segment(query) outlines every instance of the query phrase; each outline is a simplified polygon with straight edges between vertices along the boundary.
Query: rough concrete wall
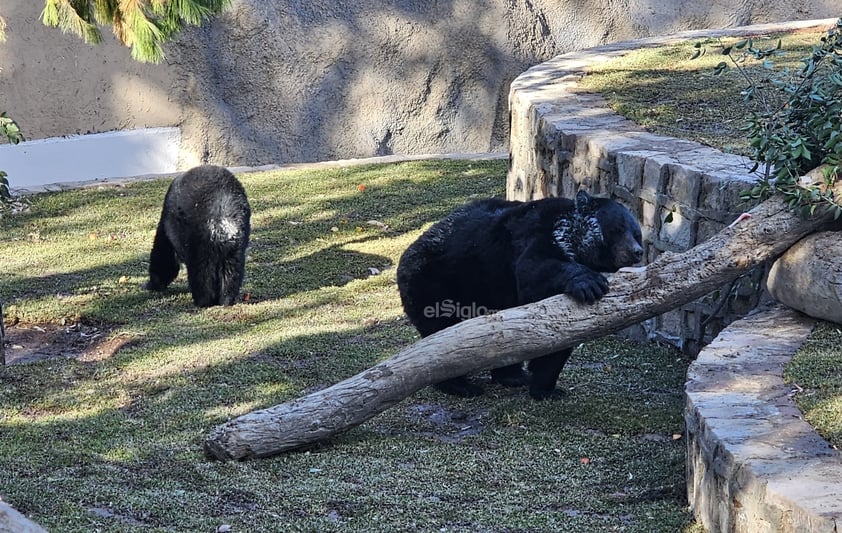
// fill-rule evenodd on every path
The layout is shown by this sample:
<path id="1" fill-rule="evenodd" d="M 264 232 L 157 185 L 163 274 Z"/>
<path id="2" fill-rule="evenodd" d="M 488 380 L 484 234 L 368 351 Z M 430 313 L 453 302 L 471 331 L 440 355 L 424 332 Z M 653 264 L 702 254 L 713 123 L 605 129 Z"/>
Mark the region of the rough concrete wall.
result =
<path id="1" fill-rule="evenodd" d="M 103 44 L 95 47 L 84 44 L 80 39 L 46 27 L 39 21 L 44 2 L 40 0 L 3 0 L 0 4 L 0 14 L 6 21 L 7 42 L 0 43 L 0 112 L 5 111 L 19 122 L 27 139 L 32 139 L 133 128 L 177 125 L 181 115 L 180 107 L 172 100 L 173 88 L 170 71 L 166 66 L 144 65 L 131 60 L 129 51 L 117 44 L 111 34 L 106 34 Z"/>
<path id="2" fill-rule="evenodd" d="M 712 2 L 657 2 L 653 0 L 400 0 L 341 2 L 235 0 L 231 10 L 203 28 L 188 31 L 170 48 L 167 62 L 161 66 L 137 65 L 112 39 L 95 49 L 40 24 L 38 17 L 43 5 L 39 0 L 5 0 L 0 10 L 8 23 L 9 42 L 0 45 L 0 107 L 17 117 L 29 138 L 153 126 L 181 126 L 184 130 L 182 153 L 184 166 L 204 161 L 234 165 L 311 161 L 398 153 L 479 152 L 503 149 L 508 142 L 508 83 L 527 68 L 560 53 L 608 42 L 702 27 L 724 27 L 766 21 L 837 16 L 836 0 L 816 0 L 798 5 L 785 1 L 720 0 Z"/>

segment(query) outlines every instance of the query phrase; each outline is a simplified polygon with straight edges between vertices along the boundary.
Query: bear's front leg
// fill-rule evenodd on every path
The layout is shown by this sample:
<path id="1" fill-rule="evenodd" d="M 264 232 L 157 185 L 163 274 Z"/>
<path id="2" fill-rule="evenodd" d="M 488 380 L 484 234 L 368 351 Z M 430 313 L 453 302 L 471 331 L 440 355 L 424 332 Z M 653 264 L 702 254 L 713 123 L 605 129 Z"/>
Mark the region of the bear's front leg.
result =
<path id="1" fill-rule="evenodd" d="M 529 393 L 534 400 L 559 399 L 563 396 L 563 392 L 557 389 L 556 386 L 559 376 L 565 364 L 572 353 L 572 349 L 566 349 L 539 357 L 528 362 L 528 367 L 531 373 Z"/>
<path id="2" fill-rule="evenodd" d="M 563 288 L 561 292 L 566 294 L 579 303 L 593 304 L 602 297 L 609 291 L 608 279 L 601 273 L 593 271 L 584 266 L 576 264 L 572 264 L 556 275 L 556 283 Z"/>
<path id="3" fill-rule="evenodd" d="M 532 260 L 526 255 L 517 264 L 516 271 L 519 305 L 531 303 L 559 294 L 566 294 L 579 303 L 592 304 L 608 292 L 608 280 L 603 274 L 594 271 L 583 265 L 562 259 L 546 259 L 542 261 Z"/>

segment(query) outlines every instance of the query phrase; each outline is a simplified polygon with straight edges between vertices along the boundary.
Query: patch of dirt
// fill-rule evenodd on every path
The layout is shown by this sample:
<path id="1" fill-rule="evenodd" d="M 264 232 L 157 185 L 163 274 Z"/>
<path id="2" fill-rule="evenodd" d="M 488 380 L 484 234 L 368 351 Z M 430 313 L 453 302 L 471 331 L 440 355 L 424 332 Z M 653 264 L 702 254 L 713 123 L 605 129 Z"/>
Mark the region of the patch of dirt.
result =
<path id="1" fill-rule="evenodd" d="M 20 323 L 5 327 L 5 365 L 23 364 L 56 358 L 76 358 L 82 361 L 97 361 L 106 359 L 128 343 L 131 339 L 128 335 L 114 334 L 115 327 L 106 325 L 94 326 L 78 323 L 70 325 L 42 324 L 29 324 Z"/>
<path id="2" fill-rule="evenodd" d="M 483 412 L 475 412 L 455 411 L 438 404 L 416 404 L 407 408 L 406 413 L 407 418 L 420 426 L 419 430 L 414 433 L 448 443 L 458 443 L 470 436 L 480 433 L 485 427 L 482 422 Z"/>

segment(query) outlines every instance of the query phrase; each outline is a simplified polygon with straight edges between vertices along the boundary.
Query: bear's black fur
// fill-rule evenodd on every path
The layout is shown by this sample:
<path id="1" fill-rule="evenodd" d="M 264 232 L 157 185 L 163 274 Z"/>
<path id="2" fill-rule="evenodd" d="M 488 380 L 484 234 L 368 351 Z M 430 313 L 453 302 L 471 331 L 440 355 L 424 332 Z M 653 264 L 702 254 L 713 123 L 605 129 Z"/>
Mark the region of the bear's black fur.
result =
<path id="1" fill-rule="evenodd" d="M 163 291 L 177 276 L 181 262 L 186 265 L 189 286 L 196 306 L 232 305 L 237 299 L 244 275 L 245 254 L 250 234 L 250 207 L 243 187 L 233 174 L 223 167 L 207 165 L 191 169 L 173 181 L 166 194 L 150 257 L 148 290 Z"/>
<path id="2" fill-rule="evenodd" d="M 582 190 L 575 199 L 550 198 L 528 202 L 485 199 L 462 206 L 431 227 L 402 254 L 397 271 L 397 280 L 404 309 L 409 319 L 423 337 L 476 315 L 537 301 L 563 292 L 582 303 L 594 303 L 608 291 L 607 278 L 600 272 L 616 272 L 619 268 L 639 263 L 643 254 L 640 227 L 627 208 L 609 199 L 592 197 Z M 492 379 L 506 386 L 530 385 L 530 395 L 537 400 L 554 396 L 557 378 L 571 353 L 568 349 L 537 358 L 529 362 L 530 377 L 525 374 L 520 364 L 491 370 Z M 462 376 L 435 385 L 442 391 L 461 396 L 476 396 L 484 391 Z"/>

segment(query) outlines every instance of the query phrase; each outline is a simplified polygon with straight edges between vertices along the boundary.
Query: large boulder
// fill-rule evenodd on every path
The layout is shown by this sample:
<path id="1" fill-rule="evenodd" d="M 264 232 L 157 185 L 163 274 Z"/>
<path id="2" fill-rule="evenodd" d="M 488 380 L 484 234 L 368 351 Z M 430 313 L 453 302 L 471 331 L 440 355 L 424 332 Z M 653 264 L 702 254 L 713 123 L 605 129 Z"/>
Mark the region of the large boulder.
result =
<path id="1" fill-rule="evenodd" d="M 40 24 L 41 0 L 6 0 L 0 10 L 8 24 L 8 42 L 0 46 L 0 92 L 5 110 L 17 119 L 30 139 L 70 134 L 156 126 L 180 126 L 183 131 L 181 156 L 184 168 L 203 162 L 238 165 L 312 161 L 399 153 L 484 152 L 505 149 L 508 138 L 507 94 L 510 81 L 529 67 L 561 53 L 609 42 L 691 29 L 839 15 L 835 0 L 813 0 L 796 4 L 782 0 L 724 0 L 714 3 L 679 1 L 658 4 L 643 0 L 574 2 L 551 0 L 359 0 L 354 2 L 234 0 L 231 9 L 202 28 L 187 31 L 169 49 L 165 65 L 137 65 L 112 37 L 96 48 Z"/>
<path id="2" fill-rule="evenodd" d="M 770 293 L 776 300 L 810 316 L 842 324 L 842 233 L 834 230 L 812 234 L 804 238 L 794 245 L 772 264 L 767 280 L 767 287 Z"/>

